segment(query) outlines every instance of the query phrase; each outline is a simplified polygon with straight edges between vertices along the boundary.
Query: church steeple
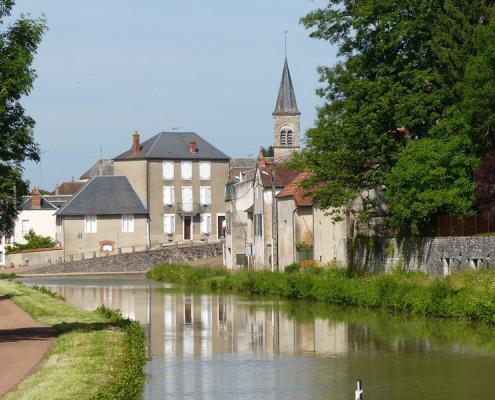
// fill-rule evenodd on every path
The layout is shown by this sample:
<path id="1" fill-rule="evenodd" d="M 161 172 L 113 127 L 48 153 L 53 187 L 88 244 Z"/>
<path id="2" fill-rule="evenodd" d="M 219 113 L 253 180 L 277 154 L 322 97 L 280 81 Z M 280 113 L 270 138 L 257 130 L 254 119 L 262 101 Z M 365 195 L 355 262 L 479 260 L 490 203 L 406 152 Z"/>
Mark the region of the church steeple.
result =
<path id="1" fill-rule="evenodd" d="M 285 58 L 284 66 L 281 81 L 275 109 L 272 115 L 276 116 L 277 115 L 300 115 L 297 105 L 295 94 L 289 69 L 288 65 L 287 58 Z"/>
<path id="2" fill-rule="evenodd" d="M 275 109 L 272 114 L 274 118 L 274 158 L 277 159 L 283 158 L 300 149 L 300 113 L 298 109 L 294 90 L 288 65 L 287 58 L 285 59 L 283 71 Z"/>

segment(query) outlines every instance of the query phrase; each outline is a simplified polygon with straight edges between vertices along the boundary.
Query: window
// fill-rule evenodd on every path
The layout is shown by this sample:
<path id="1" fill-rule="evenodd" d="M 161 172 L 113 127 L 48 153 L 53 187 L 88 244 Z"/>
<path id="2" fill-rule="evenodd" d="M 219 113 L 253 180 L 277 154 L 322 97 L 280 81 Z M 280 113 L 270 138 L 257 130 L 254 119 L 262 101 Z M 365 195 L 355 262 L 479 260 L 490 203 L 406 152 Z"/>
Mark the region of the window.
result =
<path id="1" fill-rule="evenodd" d="M 95 233 L 97 232 L 96 217 L 97 216 L 85 216 L 85 232 L 88 233 Z"/>
<path id="2" fill-rule="evenodd" d="M 210 163 L 209 161 L 203 161 L 199 163 L 200 177 L 201 180 L 209 180 L 211 176 L 211 172 Z"/>
<path id="3" fill-rule="evenodd" d="M 209 235 L 211 232 L 211 214 L 201 214 L 201 233 L 205 235 Z"/>
<path id="4" fill-rule="evenodd" d="M 6 236 L 5 239 L 5 244 L 11 244 L 11 240 L 12 240 L 11 236 Z"/>
<path id="5" fill-rule="evenodd" d="M 126 233 L 130 233 L 134 232 L 134 216 L 132 215 L 122 215 L 122 232 Z"/>
<path id="6" fill-rule="evenodd" d="M 283 129 L 280 134 L 280 144 L 282 145 L 286 145 L 286 131 L 287 130 Z"/>
<path id="7" fill-rule="evenodd" d="M 257 236 L 261 236 L 263 233 L 263 215 L 261 214 L 255 214 L 254 219 L 254 227 L 255 235 Z"/>
<path id="8" fill-rule="evenodd" d="M 173 214 L 165 214 L 164 217 L 164 234 L 167 235 L 173 235 L 175 232 L 175 215 Z"/>
<path id="9" fill-rule="evenodd" d="M 209 186 L 201 186 L 200 189 L 200 203 L 203 205 L 211 205 L 211 187 Z"/>
<path id="10" fill-rule="evenodd" d="M 192 162 L 188 161 L 183 161 L 181 164 L 181 171 L 182 179 L 185 180 L 191 180 L 192 178 Z"/>
<path id="11" fill-rule="evenodd" d="M 4 256 L 3 252 L 0 252 L 0 263 L 3 263 L 4 261 Z"/>
<path id="12" fill-rule="evenodd" d="M 174 162 L 172 161 L 164 161 L 163 164 L 163 179 L 166 180 L 173 180 L 174 178 Z"/>
<path id="13" fill-rule="evenodd" d="M 29 220 L 22 220 L 22 234 L 24 235 L 29 233 Z"/>
<path id="14" fill-rule="evenodd" d="M 287 145 L 292 146 L 293 144 L 293 134 L 292 130 L 288 130 L 287 135 Z"/>
<path id="15" fill-rule="evenodd" d="M 183 211 L 188 212 L 192 212 L 193 208 L 193 196 L 192 187 L 188 186 L 183 186 L 182 189 L 182 205 Z"/>
<path id="16" fill-rule="evenodd" d="M 164 186 L 163 191 L 163 201 L 165 205 L 173 205 L 175 201 L 174 188 L 173 186 Z"/>

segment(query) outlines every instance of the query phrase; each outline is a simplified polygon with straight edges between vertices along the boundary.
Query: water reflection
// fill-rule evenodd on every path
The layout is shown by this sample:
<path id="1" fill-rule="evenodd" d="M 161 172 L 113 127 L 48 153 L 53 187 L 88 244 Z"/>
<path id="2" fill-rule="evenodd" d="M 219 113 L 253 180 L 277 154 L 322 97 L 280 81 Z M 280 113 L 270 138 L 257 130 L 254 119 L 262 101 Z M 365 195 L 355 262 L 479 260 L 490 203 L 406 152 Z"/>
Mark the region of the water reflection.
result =
<path id="1" fill-rule="evenodd" d="M 195 293 L 179 290 L 138 277 L 87 278 L 26 280 L 26 284 L 42 284 L 63 296 L 71 303 L 84 309 L 94 309 L 101 305 L 121 310 L 124 316 L 140 321 L 147 331 L 150 360 L 147 367 L 148 378 L 144 398 L 152 399 L 351 399 L 353 382 L 359 377 L 365 379 L 368 399 L 474 399 L 491 398 L 495 385 L 491 377 L 495 370 L 493 354 L 493 328 L 468 324 L 386 317 L 382 315 L 354 310 L 344 310 L 321 305 L 248 298 L 231 295 Z"/>

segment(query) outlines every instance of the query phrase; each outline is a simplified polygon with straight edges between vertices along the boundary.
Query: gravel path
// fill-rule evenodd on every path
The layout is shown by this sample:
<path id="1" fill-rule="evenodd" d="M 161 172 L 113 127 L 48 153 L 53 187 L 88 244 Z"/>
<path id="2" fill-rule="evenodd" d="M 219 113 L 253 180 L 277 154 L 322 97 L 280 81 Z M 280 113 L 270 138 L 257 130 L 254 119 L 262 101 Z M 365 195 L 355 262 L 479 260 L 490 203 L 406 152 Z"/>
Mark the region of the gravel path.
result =
<path id="1" fill-rule="evenodd" d="M 1 395 L 14 388 L 27 376 L 33 372 L 40 364 L 45 354 L 51 347 L 55 340 L 55 331 L 51 328 L 39 323 L 35 321 L 26 313 L 4 296 L 0 296 L 0 395 Z"/>

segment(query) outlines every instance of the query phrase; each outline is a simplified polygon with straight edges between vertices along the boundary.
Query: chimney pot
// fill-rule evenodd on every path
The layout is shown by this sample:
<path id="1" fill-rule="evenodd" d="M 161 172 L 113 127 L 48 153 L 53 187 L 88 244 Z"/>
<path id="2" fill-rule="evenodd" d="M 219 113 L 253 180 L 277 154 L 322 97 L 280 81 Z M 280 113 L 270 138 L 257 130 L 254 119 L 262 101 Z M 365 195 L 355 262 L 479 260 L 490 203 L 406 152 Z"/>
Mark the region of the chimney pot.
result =
<path id="1" fill-rule="evenodd" d="M 191 141 L 189 142 L 189 146 L 191 153 L 193 153 L 194 154 L 198 152 L 197 146 L 197 142 L 195 141 Z"/>
<path id="2" fill-rule="evenodd" d="M 136 130 L 133 135 L 133 139 L 132 152 L 133 155 L 137 155 L 141 150 L 140 140 L 140 136 L 137 130 Z"/>
<path id="3" fill-rule="evenodd" d="M 39 190 L 36 188 L 34 188 L 32 192 L 32 207 L 35 208 L 41 208 L 41 196 Z"/>

